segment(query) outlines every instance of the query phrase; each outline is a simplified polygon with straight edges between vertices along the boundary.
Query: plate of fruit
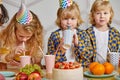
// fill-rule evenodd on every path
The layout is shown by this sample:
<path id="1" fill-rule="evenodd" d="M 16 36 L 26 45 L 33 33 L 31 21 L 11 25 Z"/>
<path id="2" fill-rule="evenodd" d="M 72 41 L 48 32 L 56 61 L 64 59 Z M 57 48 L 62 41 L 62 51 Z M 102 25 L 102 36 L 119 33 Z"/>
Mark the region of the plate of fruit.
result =
<path id="1" fill-rule="evenodd" d="M 16 80 L 34 80 L 32 79 L 37 80 L 42 80 L 43 74 L 42 70 L 40 66 L 36 64 L 29 64 L 24 67 L 20 69 L 20 71 L 16 76 Z"/>
<path id="2" fill-rule="evenodd" d="M 85 71 L 84 74 L 86 76 L 96 78 L 102 78 L 111 77 L 115 75 L 116 73 L 116 71 L 114 71 L 110 74 L 97 75 L 92 74 L 90 71 Z"/>
<path id="3" fill-rule="evenodd" d="M 102 64 L 97 62 L 92 62 L 89 66 L 89 70 L 84 72 L 84 75 L 89 77 L 100 78 L 110 77 L 115 75 L 117 73 L 114 69 L 114 67 L 111 63 L 107 62 L 106 62 Z"/>

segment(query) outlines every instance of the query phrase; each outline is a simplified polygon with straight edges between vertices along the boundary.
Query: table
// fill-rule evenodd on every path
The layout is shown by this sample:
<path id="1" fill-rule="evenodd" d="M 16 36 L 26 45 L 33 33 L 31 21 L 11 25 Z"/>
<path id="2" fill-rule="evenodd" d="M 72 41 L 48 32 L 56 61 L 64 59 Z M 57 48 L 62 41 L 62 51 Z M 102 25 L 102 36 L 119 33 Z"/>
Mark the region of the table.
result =
<path id="1" fill-rule="evenodd" d="M 115 78 L 114 77 L 102 78 L 92 78 L 84 76 L 84 80 L 115 80 Z M 45 74 L 44 79 L 41 80 L 52 80 L 52 74 L 46 74 L 46 70 L 43 70 L 44 74 Z M 15 68 L 8 68 L 7 71 L 12 71 L 18 73 L 19 72 L 19 68 L 17 67 Z M 87 69 L 87 68 L 83 70 L 85 71 L 89 69 Z M 9 79 L 8 78 L 8 80 L 9 80 Z"/>

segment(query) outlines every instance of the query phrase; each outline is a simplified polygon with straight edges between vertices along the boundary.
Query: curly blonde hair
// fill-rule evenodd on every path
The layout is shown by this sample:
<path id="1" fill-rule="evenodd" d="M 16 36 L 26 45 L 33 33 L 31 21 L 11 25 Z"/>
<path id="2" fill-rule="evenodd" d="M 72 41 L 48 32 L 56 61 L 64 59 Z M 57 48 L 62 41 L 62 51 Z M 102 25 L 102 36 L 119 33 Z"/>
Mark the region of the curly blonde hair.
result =
<path id="1" fill-rule="evenodd" d="M 21 24 L 25 31 L 29 32 L 30 33 L 32 32 L 33 34 L 30 39 L 26 42 L 26 46 L 28 51 L 32 49 L 34 46 L 34 49 L 32 55 L 34 57 L 38 56 L 37 57 L 39 56 L 35 55 L 38 54 L 39 47 L 41 47 L 42 49 L 43 45 L 43 33 L 42 35 L 43 31 L 43 27 L 40 22 L 36 14 L 34 14 L 31 10 L 31 12 L 33 16 L 33 17 L 32 21 L 28 24 L 23 24 L 23 25 Z M 9 54 L 8 54 L 6 59 L 9 60 L 13 58 L 13 56 L 12 57 L 10 56 L 15 54 L 12 53 L 13 52 L 17 42 L 16 35 L 15 31 L 16 32 L 18 22 L 16 20 L 16 14 L 15 14 L 12 19 L 8 26 L 0 33 L 1 43 L 0 45 L 3 47 L 9 47 L 11 51 L 12 52 Z M 41 58 L 43 57 L 42 53 L 39 57 Z"/>
<path id="2" fill-rule="evenodd" d="M 90 18 L 90 23 L 93 25 L 95 25 L 95 21 L 93 17 L 93 14 L 97 11 L 106 10 L 104 9 L 109 9 L 111 14 L 110 20 L 108 24 L 111 24 L 114 14 L 114 12 L 112 8 L 112 6 L 109 1 L 97 0 L 93 3 L 91 10 L 89 18 Z"/>

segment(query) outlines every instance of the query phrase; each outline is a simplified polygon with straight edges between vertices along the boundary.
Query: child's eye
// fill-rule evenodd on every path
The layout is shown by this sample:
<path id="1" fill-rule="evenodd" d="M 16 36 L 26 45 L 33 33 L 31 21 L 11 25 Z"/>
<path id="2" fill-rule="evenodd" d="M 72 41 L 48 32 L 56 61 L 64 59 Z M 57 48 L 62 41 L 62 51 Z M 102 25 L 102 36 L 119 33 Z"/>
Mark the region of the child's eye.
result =
<path id="1" fill-rule="evenodd" d="M 20 36 L 18 37 L 23 38 L 25 36 Z"/>
<path id="2" fill-rule="evenodd" d="M 100 14 L 98 11 L 96 14 Z"/>
<path id="3" fill-rule="evenodd" d="M 77 18 L 71 18 L 73 20 Z"/>
<path id="4" fill-rule="evenodd" d="M 69 18 L 64 18 L 64 20 L 67 20 Z"/>
<path id="5" fill-rule="evenodd" d="M 106 11 L 104 14 L 108 14 Z"/>

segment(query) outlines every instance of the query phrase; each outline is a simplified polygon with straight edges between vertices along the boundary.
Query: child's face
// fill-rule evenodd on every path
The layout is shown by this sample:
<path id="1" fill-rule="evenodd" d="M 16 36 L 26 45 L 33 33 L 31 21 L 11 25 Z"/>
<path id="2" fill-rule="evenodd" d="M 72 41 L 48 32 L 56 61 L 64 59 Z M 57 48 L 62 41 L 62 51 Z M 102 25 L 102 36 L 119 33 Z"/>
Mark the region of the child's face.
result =
<path id="1" fill-rule="evenodd" d="M 23 29 L 23 26 L 19 25 L 16 30 L 16 37 L 19 42 L 23 42 L 24 40 L 24 42 L 27 41 L 32 37 L 33 33 L 28 32 Z"/>
<path id="2" fill-rule="evenodd" d="M 61 19 L 61 26 L 63 29 L 63 30 L 67 29 L 68 26 L 71 26 L 71 29 L 75 29 L 77 26 L 77 18 L 63 18 L 65 19 Z"/>
<path id="3" fill-rule="evenodd" d="M 108 22 L 109 24 L 110 18 L 111 16 L 110 11 L 111 10 L 108 9 L 104 10 L 96 11 L 93 15 L 96 25 L 97 26 L 107 26 Z"/>

